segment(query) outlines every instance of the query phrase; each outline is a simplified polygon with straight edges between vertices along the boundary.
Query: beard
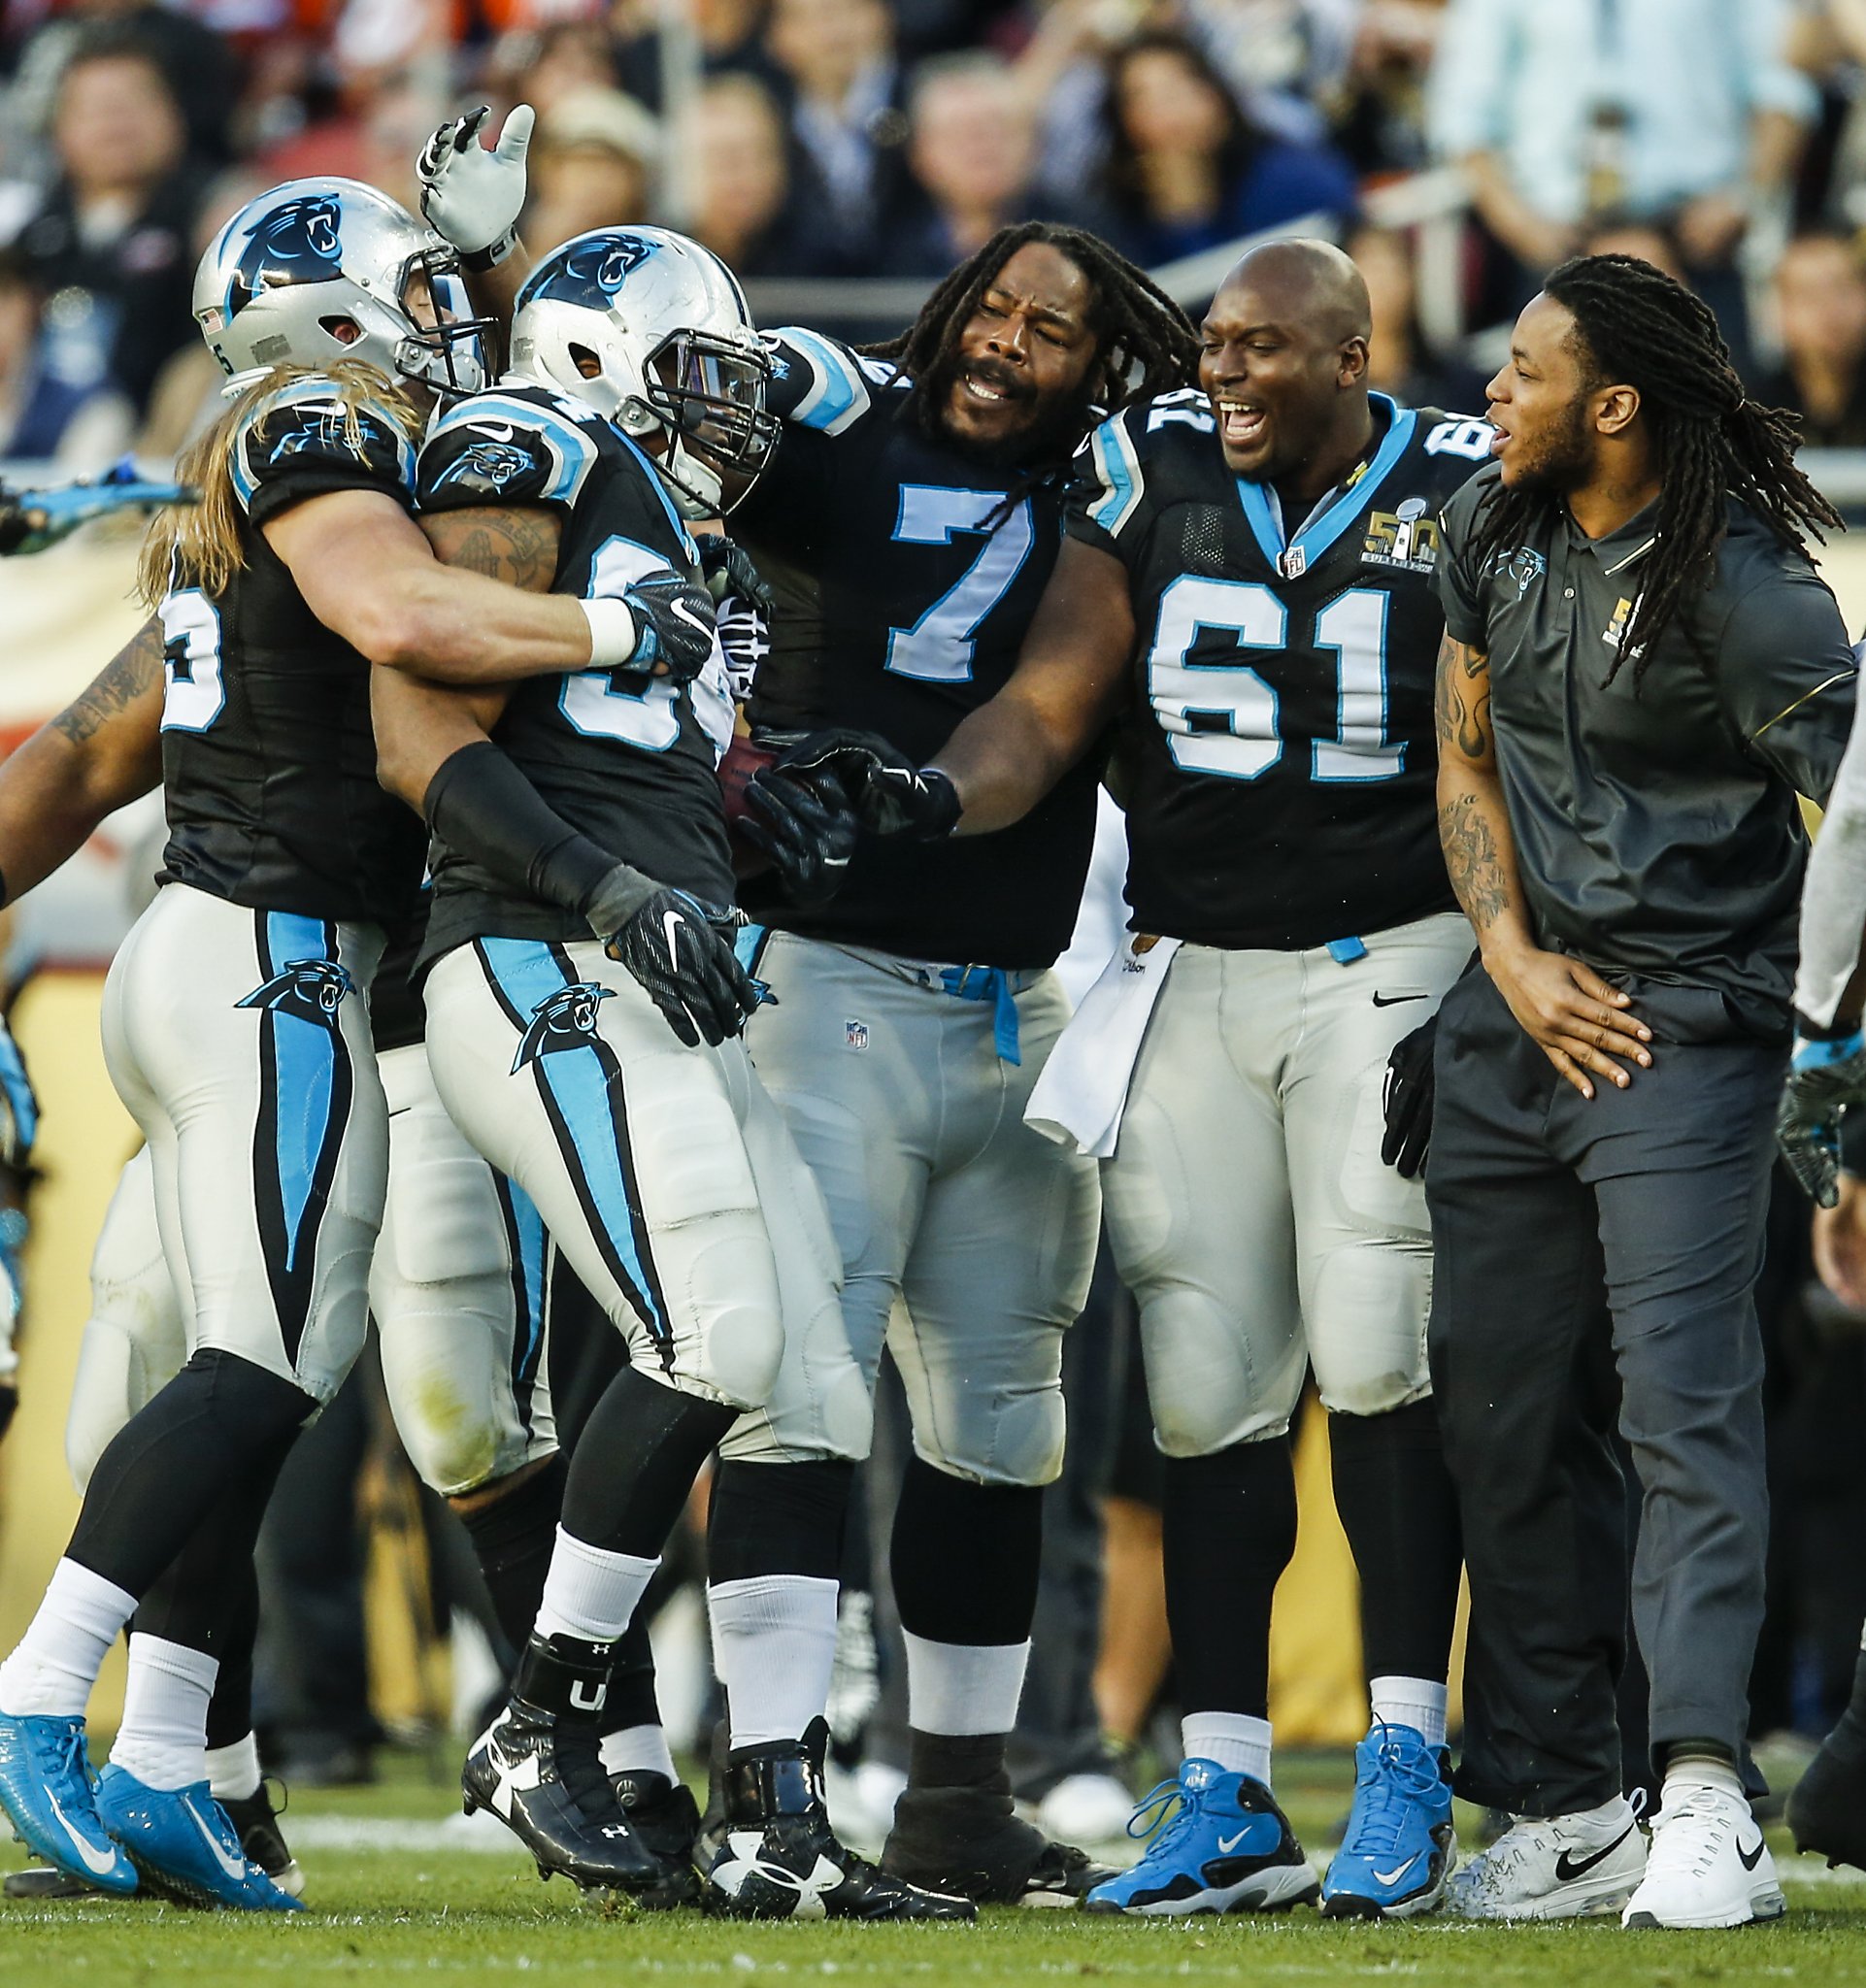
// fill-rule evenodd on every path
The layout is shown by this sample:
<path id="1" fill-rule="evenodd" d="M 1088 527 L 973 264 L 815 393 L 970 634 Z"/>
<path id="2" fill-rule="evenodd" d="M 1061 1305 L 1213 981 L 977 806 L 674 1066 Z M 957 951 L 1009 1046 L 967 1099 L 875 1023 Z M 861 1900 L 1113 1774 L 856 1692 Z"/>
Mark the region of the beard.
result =
<path id="1" fill-rule="evenodd" d="M 955 358 L 943 363 L 928 379 L 928 399 L 941 438 L 961 453 L 994 469 L 1021 469 L 1062 459 L 1071 454 L 1088 425 L 1091 412 L 1085 389 L 1050 399 L 1047 404 L 1037 395 L 1024 403 L 1031 411 L 1031 418 L 1012 432 L 991 441 L 956 434 L 946 416 L 954 384 L 961 376 L 961 363 Z"/>
<path id="2" fill-rule="evenodd" d="M 1516 466 L 1511 486 L 1531 495 L 1563 494 L 1584 482 L 1592 468 L 1592 454 L 1583 400 L 1570 403 L 1560 422 L 1547 434 L 1533 455 L 1524 455 Z"/>

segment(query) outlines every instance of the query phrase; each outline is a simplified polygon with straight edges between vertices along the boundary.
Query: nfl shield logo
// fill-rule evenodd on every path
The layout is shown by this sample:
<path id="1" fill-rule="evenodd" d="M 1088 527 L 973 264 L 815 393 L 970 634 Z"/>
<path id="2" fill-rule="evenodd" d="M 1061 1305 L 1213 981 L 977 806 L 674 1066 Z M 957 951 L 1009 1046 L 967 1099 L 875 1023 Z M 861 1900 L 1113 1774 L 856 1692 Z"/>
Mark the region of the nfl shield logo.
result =
<path id="1" fill-rule="evenodd" d="M 845 1023 L 846 1039 L 846 1045 L 854 1050 L 865 1050 L 869 1044 L 869 1029 L 866 1023 L 857 1019 L 847 1019 Z"/>
<path id="2" fill-rule="evenodd" d="M 1307 560 L 1306 548 L 1298 544 L 1290 547 L 1283 554 L 1279 562 L 1283 577 L 1289 579 L 1299 578 L 1306 572 Z"/>

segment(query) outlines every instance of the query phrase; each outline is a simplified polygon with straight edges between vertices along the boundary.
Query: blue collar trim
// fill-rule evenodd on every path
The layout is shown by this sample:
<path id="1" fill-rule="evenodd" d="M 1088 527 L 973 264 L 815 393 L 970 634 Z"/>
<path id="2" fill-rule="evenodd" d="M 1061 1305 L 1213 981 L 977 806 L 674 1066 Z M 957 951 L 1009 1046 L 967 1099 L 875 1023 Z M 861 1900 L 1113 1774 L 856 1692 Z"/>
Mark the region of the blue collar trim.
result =
<path id="1" fill-rule="evenodd" d="M 1292 547 L 1286 546 L 1277 507 L 1264 484 L 1241 478 L 1236 480 L 1243 510 L 1265 559 L 1281 574 L 1286 550 L 1299 549 L 1303 555 L 1302 572 L 1311 569 L 1367 508 L 1377 490 L 1410 445 L 1416 422 L 1416 410 L 1401 410 L 1387 395 L 1372 391 L 1369 401 L 1380 402 L 1387 413 L 1387 431 L 1364 474 L 1324 513 L 1299 532 Z"/>

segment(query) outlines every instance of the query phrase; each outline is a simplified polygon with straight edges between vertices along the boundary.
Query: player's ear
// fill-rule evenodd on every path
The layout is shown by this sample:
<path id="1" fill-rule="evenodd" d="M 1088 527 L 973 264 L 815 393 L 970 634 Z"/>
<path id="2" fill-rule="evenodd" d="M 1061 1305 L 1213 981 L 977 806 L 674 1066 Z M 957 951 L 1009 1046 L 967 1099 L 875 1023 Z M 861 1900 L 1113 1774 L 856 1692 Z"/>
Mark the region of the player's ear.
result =
<path id="1" fill-rule="evenodd" d="M 1617 437 L 1624 434 L 1638 414 L 1641 403 L 1638 389 L 1628 384 L 1619 384 L 1601 389 L 1595 395 L 1594 424 L 1597 432 L 1603 436 Z"/>
<path id="2" fill-rule="evenodd" d="M 1357 334 L 1345 341 L 1339 349 L 1338 383 L 1343 388 L 1356 386 L 1365 381 L 1369 360 L 1369 340 L 1364 336 Z"/>

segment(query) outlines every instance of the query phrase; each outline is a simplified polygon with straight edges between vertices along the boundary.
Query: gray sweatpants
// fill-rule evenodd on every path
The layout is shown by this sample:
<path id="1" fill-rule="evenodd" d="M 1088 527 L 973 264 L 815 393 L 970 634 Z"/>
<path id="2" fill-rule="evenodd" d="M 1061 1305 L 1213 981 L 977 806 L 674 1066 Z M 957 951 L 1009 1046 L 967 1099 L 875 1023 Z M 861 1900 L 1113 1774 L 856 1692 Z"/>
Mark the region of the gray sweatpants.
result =
<path id="1" fill-rule="evenodd" d="M 1427 1178 L 1436 1265 L 1430 1353 L 1449 1463 L 1458 1487 L 1472 1599 L 1461 1795 L 1516 1813 L 1559 1814 L 1603 1803 L 1620 1786 L 1614 1683 L 1626 1650 L 1623 1485 L 1608 1435 L 1616 1410 L 1644 1490 L 1632 1586 L 1634 1623 L 1651 1678 L 1650 1732 L 1655 1757 L 1673 1740 L 1711 1740 L 1743 1757 L 1749 1675 L 1762 1612 L 1767 1514 L 1761 1405 L 1762 1354 L 1753 1300 L 1769 1189 L 1775 1110 L 1786 1048 L 1738 1032 L 1719 996 L 1707 990 L 1631 985 L 1636 1011 L 1654 1031 L 1654 1064 L 1623 1091 L 1601 1081 L 1590 1103 L 1560 1078 L 1482 972 L 1472 972 L 1445 999 L 1437 1047 L 1437 1107 Z"/>

